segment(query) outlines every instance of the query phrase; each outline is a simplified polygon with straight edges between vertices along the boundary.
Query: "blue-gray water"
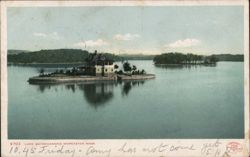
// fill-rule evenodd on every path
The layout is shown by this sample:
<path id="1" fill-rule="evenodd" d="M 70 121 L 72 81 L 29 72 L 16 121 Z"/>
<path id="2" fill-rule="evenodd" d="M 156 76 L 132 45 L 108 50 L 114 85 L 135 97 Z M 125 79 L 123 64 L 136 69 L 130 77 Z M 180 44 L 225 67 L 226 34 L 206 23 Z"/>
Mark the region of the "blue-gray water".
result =
<path id="1" fill-rule="evenodd" d="M 38 74 L 39 68 L 15 66 L 8 66 L 8 137 L 11 139 L 105 139 L 109 138 L 114 139 L 137 139 L 146 138 L 150 139 L 161 138 L 244 138 L 244 87 L 243 83 L 244 69 L 243 62 L 219 62 L 216 67 L 196 66 L 179 68 L 175 67 L 169 68 L 159 67 L 155 67 L 151 61 L 131 61 L 131 63 L 136 65 L 139 69 L 144 69 L 149 73 L 155 73 L 157 78 L 153 80 L 134 82 L 110 83 L 82 84 L 38 85 L 31 85 L 27 83 L 28 78 Z"/>

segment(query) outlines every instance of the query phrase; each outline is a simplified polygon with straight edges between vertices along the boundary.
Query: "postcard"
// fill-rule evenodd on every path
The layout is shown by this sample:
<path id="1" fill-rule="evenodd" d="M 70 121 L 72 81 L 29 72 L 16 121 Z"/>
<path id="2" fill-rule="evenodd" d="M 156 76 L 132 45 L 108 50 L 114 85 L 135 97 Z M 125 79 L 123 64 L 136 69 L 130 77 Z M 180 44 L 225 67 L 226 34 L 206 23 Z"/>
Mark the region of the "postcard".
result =
<path id="1" fill-rule="evenodd" d="M 180 157 L 249 157 L 249 15 L 248 0 L 230 0 L 220 1 L 210 0 L 202 1 L 198 0 L 188 1 L 134 1 L 1 1 L 1 143 L 2 147 L 1 156 L 6 157 L 124 157 L 132 156 L 137 157 L 165 156 Z"/>

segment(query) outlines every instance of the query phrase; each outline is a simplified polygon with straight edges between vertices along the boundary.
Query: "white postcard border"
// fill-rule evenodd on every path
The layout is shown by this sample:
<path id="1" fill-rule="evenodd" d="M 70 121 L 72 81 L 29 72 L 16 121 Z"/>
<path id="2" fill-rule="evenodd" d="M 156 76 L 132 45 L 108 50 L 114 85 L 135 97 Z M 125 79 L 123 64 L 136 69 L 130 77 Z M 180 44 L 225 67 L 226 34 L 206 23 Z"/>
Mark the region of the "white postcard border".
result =
<path id="1" fill-rule="evenodd" d="M 82 156 L 249 156 L 249 139 L 250 135 L 249 130 L 249 26 L 249 14 L 248 1 L 243 0 L 239 1 L 235 0 L 221 1 L 214 1 L 210 0 L 202 1 L 195 1 L 59 1 L 2 1 L 1 4 L 1 140 L 2 150 L 1 154 L 3 157 L 12 156 L 77 156 L 75 157 Z M 79 6 L 104 6 L 162 6 L 174 5 L 181 6 L 194 6 L 209 5 L 213 6 L 218 5 L 222 6 L 225 5 L 244 5 L 244 23 L 244 39 L 244 95 L 245 103 L 244 107 L 245 115 L 245 139 L 171 139 L 129 140 L 74 140 L 70 139 L 66 140 L 7 140 L 7 103 L 8 105 L 7 79 L 7 7 L 22 7 L 35 6 L 39 7 L 50 6 L 66 6 L 70 7 Z M 232 153 L 230 152 L 230 144 L 236 144 L 240 152 Z M 41 146 L 46 146 L 49 151 L 41 153 L 37 150 L 32 153 L 32 148 L 40 149 L 40 151 L 45 148 Z M 18 151 L 14 152 L 16 147 L 18 147 Z"/>

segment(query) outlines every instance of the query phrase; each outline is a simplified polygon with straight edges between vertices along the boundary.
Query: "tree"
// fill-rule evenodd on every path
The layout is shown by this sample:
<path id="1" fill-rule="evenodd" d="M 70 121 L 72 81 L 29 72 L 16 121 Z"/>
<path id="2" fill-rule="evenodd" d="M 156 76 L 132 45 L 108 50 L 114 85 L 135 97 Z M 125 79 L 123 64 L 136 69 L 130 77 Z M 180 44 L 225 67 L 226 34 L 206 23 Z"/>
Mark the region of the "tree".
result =
<path id="1" fill-rule="evenodd" d="M 118 69 L 119 67 L 116 63 L 114 66 L 115 69 Z"/>
<path id="2" fill-rule="evenodd" d="M 126 61 L 123 65 L 123 68 L 125 72 L 131 72 L 132 69 L 130 63 Z"/>
<path id="3" fill-rule="evenodd" d="M 132 67 L 133 72 L 134 71 L 138 70 L 137 69 L 137 68 L 134 64 Z"/>
<path id="4" fill-rule="evenodd" d="M 116 73 L 119 74 L 120 74 L 120 75 L 124 73 L 122 72 L 124 71 L 120 70 Z"/>
<path id="5" fill-rule="evenodd" d="M 218 60 L 213 54 L 210 58 L 210 62 L 212 63 L 216 63 Z"/>
<path id="6" fill-rule="evenodd" d="M 77 70 L 74 66 L 71 71 L 72 76 L 73 75 L 76 75 L 77 74 Z"/>
<path id="7" fill-rule="evenodd" d="M 66 70 L 66 74 L 69 75 L 71 74 L 71 71 L 70 70 Z"/>
<path id="8" fill-rule="evenodd" d="M 201 62 L 203 58 L 200 54 L 198 57 L 199 64 L 200 62 L 201 64 Z"/>
<path id="9" fill-rule="evenodd" d="M 44 68 L 40 69 L 39 73 L 40 71 L 40 75 L 44 75 L 44 69 L 42 69 Z"/>
<path id="10" fill-rule="evenodd" d="M 64 70 L 62 69 L 58 71 L 60 72 L 58 73 L 63 74 L 64 72 Z"/>
<path id="11" fill-rule="evenodd" d="M 154 63 L 157 64 L 196 64 L 201 63 L 202 60 L 204 56 L 200 55 L 196 55 L 191 53 L 185 54 L 180 53 L 176 52 L 172 53 L 167 53 L 155 56 L 154 59 Z"/>
<path id="12" fill-rule="evenodd" d="M 141 74 L 146 74 L 146 72 L 143 68 L 140 73 Z"/>

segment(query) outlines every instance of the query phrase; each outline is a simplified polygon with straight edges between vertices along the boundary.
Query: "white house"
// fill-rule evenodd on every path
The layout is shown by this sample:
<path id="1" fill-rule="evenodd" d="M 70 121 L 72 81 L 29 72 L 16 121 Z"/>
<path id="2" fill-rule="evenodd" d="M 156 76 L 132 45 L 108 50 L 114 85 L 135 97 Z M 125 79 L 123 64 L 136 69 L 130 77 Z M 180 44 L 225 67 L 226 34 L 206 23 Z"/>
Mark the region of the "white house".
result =
<path id="1" fill-rule="evenodd" d="M 110 76 L 114 75 L 114 61 L 103 54 L 97 54 L 97 51 L 95 51 L 95 53 L 89 55 L 89 56 L 86 60 L 87 63 L 86 64 L 84 67 L 81 67 L 81 70 L 84 70 L 86 74 L 90 75 L 99 76 Z"/>

